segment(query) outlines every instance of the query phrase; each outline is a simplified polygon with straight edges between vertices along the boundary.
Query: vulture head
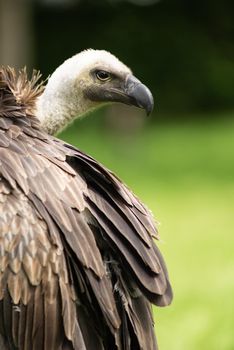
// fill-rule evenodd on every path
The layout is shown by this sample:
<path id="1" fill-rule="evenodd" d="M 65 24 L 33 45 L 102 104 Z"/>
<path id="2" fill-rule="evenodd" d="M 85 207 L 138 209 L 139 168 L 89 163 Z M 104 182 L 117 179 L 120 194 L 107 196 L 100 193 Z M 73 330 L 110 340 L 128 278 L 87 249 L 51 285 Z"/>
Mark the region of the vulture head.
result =
<path id="1" fill-rule="evenodd" d="M 131 70 L 113 55 L 106 51 L 88 49 L 70 58 L 57 68 L 50 78 L 44 92 L 39 99 L 37 105 L 37 113 L 42 124 L 42 128 L 52 135 L 63 128 L 76 117 L 81 116 L 105 104 L 110 103 L 117 102 L 135 106 L 145 109 L 149 115 L 153 108 L 153 97 L 149 89 L 136 78 L 132 74 Z"/>

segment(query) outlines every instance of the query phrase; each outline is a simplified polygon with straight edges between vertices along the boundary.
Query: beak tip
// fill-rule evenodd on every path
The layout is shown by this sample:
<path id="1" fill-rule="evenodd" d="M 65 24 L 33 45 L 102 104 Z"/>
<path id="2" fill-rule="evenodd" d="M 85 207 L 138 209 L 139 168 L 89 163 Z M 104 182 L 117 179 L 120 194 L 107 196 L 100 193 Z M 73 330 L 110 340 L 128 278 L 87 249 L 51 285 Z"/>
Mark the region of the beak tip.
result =
<path id="1" fill-rule="evenodd" d="M 154 100 L 152 94 L 151 97 L 148 102 L 148 103 L 145 108 L 145 110 L 148 117 L 152 112 L 154 108 Z"/>
<path id="2" fill-rule="evenodd" d="M 136 106 L 145 110 L 148 117 L 152 112 L 154 107 L 154 99 L 151 92 L 148 88 L 148 87 L 143 84 L 137 79 L 133 76 L 129 76 L 127 80 L 126 87 L 126 93 L 130 99 L 131 103 L 132 104 Z"/>

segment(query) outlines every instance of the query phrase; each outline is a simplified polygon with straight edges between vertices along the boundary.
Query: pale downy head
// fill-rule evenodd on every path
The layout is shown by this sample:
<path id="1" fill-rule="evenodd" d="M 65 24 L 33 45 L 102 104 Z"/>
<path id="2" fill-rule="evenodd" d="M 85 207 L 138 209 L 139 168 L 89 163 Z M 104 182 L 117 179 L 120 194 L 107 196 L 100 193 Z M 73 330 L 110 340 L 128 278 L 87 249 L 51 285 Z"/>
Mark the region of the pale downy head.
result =
<path id="1" fill-rule="evenodd" d="M 37 101 L 37 114 L 42 124 L 42 128 L 49 133 L 53 134 L 65 127 L 73 120 L 77 117 L 81 116 L 104 104 L 116 102 L 137 106 L 145 109 L 148 114 L 153 110 L 153 98 L 151 93 L 147 87 L 134 77 L 130 69 L 116 58 L 115 56 L 104 50 L 95 50 L 89 49 L 78 54 L 65 61 L 62 65 L 57 68 L 50 78 L 44 92 Z"/>

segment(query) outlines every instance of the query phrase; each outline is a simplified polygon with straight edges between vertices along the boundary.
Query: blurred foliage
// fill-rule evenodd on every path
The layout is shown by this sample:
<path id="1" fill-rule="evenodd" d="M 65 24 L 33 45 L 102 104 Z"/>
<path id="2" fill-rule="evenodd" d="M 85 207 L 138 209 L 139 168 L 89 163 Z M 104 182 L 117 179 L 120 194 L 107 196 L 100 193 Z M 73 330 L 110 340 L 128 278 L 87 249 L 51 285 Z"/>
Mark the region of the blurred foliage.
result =
<path id="1" fill-rule="evenodd" d="M 160 222 L 159 229 L 162 241 L 159 245 L 166 259 L 174 291 L 174 300 L 170 308 L 155 308 L 156 331 L 161 350 L 234 350 L 234 335 L 233 331 L 234 317 L 234 283 L 233 236 L 234 218 L 233 213 L 234 191 L 234 165 L 233 161 L 234 139 L 233 135 L 234 123 L 227 115 L 217 116 L 215 122 L 204 122 L 205 116 L 194 115 L 194 119 L 189 116 L 183 121 L 166 125 L 147 126 L 138 136 L 130 140 L 123 135 L 114 135 L 101 127 L 95 131 L 90 128 L 87 120 L 78 121 L 59 136 L 86 151 L 118 174 L 151 209 Z"/>
<path id="2" fill-rule="evenodd" d="M 177 112 L 232 109 L 234 105 L 233 92 L 234 70 L 234 23 L 233 19 L 234 7 L 234 2 L 226 0 L 222 1 L 170 0 L 163 0 L 148 6 L 136 6 L 125 1 L 85 0 L 79 0 L 69 7 L 45 7 L 37 5 L 35 9 L 35 28 L 37 48 L 37 66 L 46 74 L 51 73 L 55 67 L 68 57 L 86 48 L 103 48 L 111 51 L 132 68 L 136 75 L 150 87 L 156 97 L 161 112 Z"/>

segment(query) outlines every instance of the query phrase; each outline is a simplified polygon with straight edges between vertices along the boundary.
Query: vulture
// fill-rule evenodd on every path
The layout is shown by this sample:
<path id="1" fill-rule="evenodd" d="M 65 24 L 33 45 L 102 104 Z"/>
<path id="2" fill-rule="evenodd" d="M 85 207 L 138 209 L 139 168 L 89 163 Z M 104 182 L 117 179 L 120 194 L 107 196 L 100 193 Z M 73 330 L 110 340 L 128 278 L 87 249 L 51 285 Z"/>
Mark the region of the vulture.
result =
<path id="1" fill-rule="evenodd" d="M 77 117 L 81 116 L 106 103 L 117 102 L 144 108 L 149 114 L 153 107 L 153 99 L 149 89 L 133 76 L 131 70 L 111 54 L 103 50 L 86 50 L 65 61 L 52 75 L 45 86 L 40 81 L 40 74 L 35 71 L 29 80 L 25 69 L 18 72 L 9 67 L 0 67 L 0 350 L 157 350 L 151 304 L 166 306 L 172 301 L 172 292 L 164 260 L 155 242 L 159 238 L 152 214 L 122 182 L 110 171 L 91 157 L 72 146 L 60 140 L 53 135 Z"/>

